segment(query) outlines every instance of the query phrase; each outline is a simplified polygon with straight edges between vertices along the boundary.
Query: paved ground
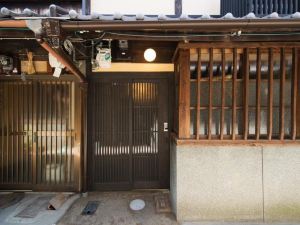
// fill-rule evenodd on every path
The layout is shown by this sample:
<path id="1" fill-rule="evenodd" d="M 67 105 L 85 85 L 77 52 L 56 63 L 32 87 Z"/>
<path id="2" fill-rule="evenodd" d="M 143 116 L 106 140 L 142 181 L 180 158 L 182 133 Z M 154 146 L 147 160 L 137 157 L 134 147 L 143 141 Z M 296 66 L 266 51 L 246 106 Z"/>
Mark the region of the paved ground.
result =
<path id="1" fill-rule="evenodd" d="M 83 197 L 77 200 L 65 215 L 60 221 L 57 225 L 177 225 L 175 218 L 171 213 L 156 213 L 154 201 L 154 196 L 160 192 L 151 191 L 153 192 L 112 192 L 106 193 L 104 192 L 100 193 L 92 192 L 94 193 L 89 193 L 88 197 Z M 81 215 L 81 213 L 88 201 L 99 201 L 100 205 L 94 215 Z M 129 205 L 130 201 L 137 198 L 142 199 L 146 202 L 145 208 L 139 212 L 134 212 L 130 210 Z"/>
<path id="2" fill-rule="evenodd" d="M 26 193 L 20 198 L 16 198 L 10 197 L 11 193 L 0 193 L 0 203 L 2 203 L 0 209 L 0 225 L 18 225 L 22 224 L 31 225 L 52 225 L 56 223 L 65 213 L 75 200 L 79 198 L 79 195 L 71 195 L 67 194 L 69 197 L 58 210 L 47 210 L 48 205 L 49 201 L 52 197 L 56 196 L 56 193 Z"/>
<path id="3" fill-rule="evenodd" d="M 242 222 L 238 223 L 221 222 L 187 222 L 180 225 L 300 225 L 299 223 L 254 223 L 248 222 L 240 223 Z"/>

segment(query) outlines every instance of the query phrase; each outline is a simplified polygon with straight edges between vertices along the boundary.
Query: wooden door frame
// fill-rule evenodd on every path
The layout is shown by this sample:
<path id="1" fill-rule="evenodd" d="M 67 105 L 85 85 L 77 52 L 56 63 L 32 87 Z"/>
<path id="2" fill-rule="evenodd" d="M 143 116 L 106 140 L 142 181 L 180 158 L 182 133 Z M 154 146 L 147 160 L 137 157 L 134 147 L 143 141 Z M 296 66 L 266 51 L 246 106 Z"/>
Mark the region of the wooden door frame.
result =
<path id="1" fill-rule="evenodd" d="M 126 79 L 142 79 L 142 80 L 164 79 L 168 81 L 168 107 L 167 105 L 168 113 L 169 132 L 168 134 L 170 139 L 171 132 L 173 128 L 173 118 L 174 88 L 174 72 L 108 72 L 110 73 L 104 72 L 100 72 L 98 73 L 92 73 L 88 77 L 88 84 L 92 84 L 90 83 L 101 80 Z M 84 162 L 85 171 L 84 182 L 84 186 L 87 188 L 83 191 L 93 191 L 93 184 L 92 175 L 90 175 L 89 171 L 92 171 L 92 163 L 89 164 L 88 162 L 91 162 L 91 142 L 89 137 L 87 143 L 86 152 Z M 90 136 L 89 131 L 89 127 L 91 126 L 89 121 L 87 121 L 86 136 L 88 137 Z M 90 114 L 89 108 L 87 108 L 87 112 L 86 114 L 88 118 Z M 167 186 L 169 187 L 170 180 L 167 180 Z M 89 95 L 88 98 L 88 106 L 89 104 Z M 90 90 L 87 92 L 90 93 Z M 169 174 L 170 177 L 170 171 Z"/>

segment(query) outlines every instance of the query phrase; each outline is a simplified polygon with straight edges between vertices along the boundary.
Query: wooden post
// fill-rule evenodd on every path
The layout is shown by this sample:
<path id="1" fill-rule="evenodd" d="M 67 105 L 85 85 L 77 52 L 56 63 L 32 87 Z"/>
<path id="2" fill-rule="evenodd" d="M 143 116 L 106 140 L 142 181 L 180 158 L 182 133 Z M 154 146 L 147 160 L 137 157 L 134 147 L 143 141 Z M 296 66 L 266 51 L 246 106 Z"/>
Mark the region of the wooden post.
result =
<path id="1" fill-rule="evenodd" d="M 257 54 L 256 71 L 256 127 L 255 136 L 256 134 L 256 140 L 259 140 L 260 136 L 261 118 L 261 50 L 259 47 L 257 50 Z"/>
<path id="2" fill-rule="evenodd" d="M 221 55 L 222 61 L 222 85 L 221 89 L 222 93 L 221 112 L 221 118 L 220 135 L 220 139 L 223 140 L 224 136 L 224 124 L 225 118 L 224 120 L 225 114 L 225 90 L 226 92 L 225 85 L 225 74 L 226 76 L 225 69 L 226 63 L 225 50 L 223 47 L 221 51 L 222 57 Z"/>
<path id="3" fill-rule="evenodd" d="M 238 62 L 237 55 L 237 48 L 233 48 L 233 69 L 232 86 L 232 140 L 235 140 L 236 130 L 236 118 L 237 114 L 236 110 L 236 106 L 237 98 L 236 100 L 237 90 L 237 84 L 236 86 L 237 78 L 237 66 Z"/>
<path id="4" fill-rule="evenodd" d="M 250 49 L 246 48 L 244 50 L 244 139 L 246 140 L 248 139 L 249 123 L 249 50 Z"/>
<path id="5" fill-rule="evenodd" d="M 298 70 L 297 66 L 299 65 L 298 60 L 298 50 L 297 48 L 293 48 L 293 53 L 292 68 L 292 76 L 291 91 L 292 89 L 291 98 L 291 138 L 292 140 L 296 140 L 297 132 L 297 107 L 298 109 L 297 104 L 298 84 Z"/>
<path id="6" fill-rule="evenodd" d="M 209 103 L 208 120 L 208 139 L 211 140 L 212 132 L 211 133 L 212 123 L 212 116 L 213 110 L 212 112 L 213 101 L 212 97 L 213 93 L 212 94 L 213 90 L 213 48 L 210 48 L 209 51 Z"/>
<path id="7" fill-rule="evenodd" d="M 284 117 L 285 111 L 285 101 L 284 97 L 285 89 L 286 69 L 285 58 L 286 60 L 285 48 L 281 48 L 281 54 L 280 61 L 281 59 L 280 65 L 281 63 L 280 69 L 281 67 L 280 85 L 280 120 L 279 122 L 280 126 L 279 137 L 280 135 L 280 140 L 283 140 L 285 135 L 284 128 L 285 122 L 284 124 L 285 115 Z"/>
<path id="8" fill-rule="evenodd" d="M 196 120 L 196 137 L 197 141 L 199 139 L 200 125 L 200 97 L 201 93 L 200 89 L 201 71 L 201 49 L 198 49 L 198 55 L 197 78 L 197 99 Z"/>
<path id="9" fill-rule="evenodd" d="M 297 89 L 299 89 L 300 85 L 300 52 L 298 48 L 296 49 L 298 50 L 296 54 L 298 54 L 297 65 L 297 81 L 298 85 Z M 299 116 L 296 116 L 296 137 L 300 136 L 300 116 Z M 296 105 L 299 107 L 296 107 L 296 109 L 297 115 L 299 115 L 300 113 L 300 93 L 298 90 L 297 94 L 297 98 Z"/>
<path id="10" fill-rule="evenodd" d="M 179 99 L 178 97 L 179 103 L 179 108 L 178 135 L 179 139 L 189 139 L 190 137 L 190 51 L 188 50 L 180 50 L 179 53 L 179 62 L 178 62 L 180 66 L 179 83 Z"/>
<path id="11" fill-rule="evenodd" d="M 273 48 L 269 48 L 269 54 L 268 59 L 269 69 L 268 88 L 268 140 L 270 140 L 272 139 L 273 129 L 273 88 L 274 80 L 273 82 L 274 70 L 274 57 Z"/>

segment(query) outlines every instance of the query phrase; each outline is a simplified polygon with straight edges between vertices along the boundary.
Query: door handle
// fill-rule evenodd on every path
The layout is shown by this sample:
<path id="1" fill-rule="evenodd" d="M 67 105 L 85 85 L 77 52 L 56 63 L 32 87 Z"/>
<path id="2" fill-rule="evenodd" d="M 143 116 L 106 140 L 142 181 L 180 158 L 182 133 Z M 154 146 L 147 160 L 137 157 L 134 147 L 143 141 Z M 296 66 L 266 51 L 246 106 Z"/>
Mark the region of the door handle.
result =
<path id="1" fill-rule="evenodd" d="M 10 136 L 16 135 L 17 136 L 26 136 L 27 134 L 27 132 L 17 131 L 12 131 L 14 132 L 10 132 Z"/>
<path id="2" fill-rule="evenodd" d="M 168 123 L 166 122 L 164 122 L 164 132 L 168 132 L 169 131 L 168 127 Z"/>

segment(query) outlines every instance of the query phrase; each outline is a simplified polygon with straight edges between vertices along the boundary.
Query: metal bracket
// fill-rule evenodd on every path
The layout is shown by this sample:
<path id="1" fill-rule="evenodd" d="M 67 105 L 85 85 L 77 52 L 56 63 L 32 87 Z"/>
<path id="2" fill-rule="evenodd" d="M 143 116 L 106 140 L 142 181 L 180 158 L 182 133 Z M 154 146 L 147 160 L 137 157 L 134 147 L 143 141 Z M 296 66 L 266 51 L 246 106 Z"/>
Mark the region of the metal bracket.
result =
<path id="1" fill-rule="evenodd" d="M 45 31 L 47 38 L 48 36 L 48 41 L 54 49 L 55 48 L 60 48 L 62 41 L 62 35 L 60 27 L 60 22 L 59 20 L 47 19 L 45 20 L 43 20 L 43 30 Z"/>

